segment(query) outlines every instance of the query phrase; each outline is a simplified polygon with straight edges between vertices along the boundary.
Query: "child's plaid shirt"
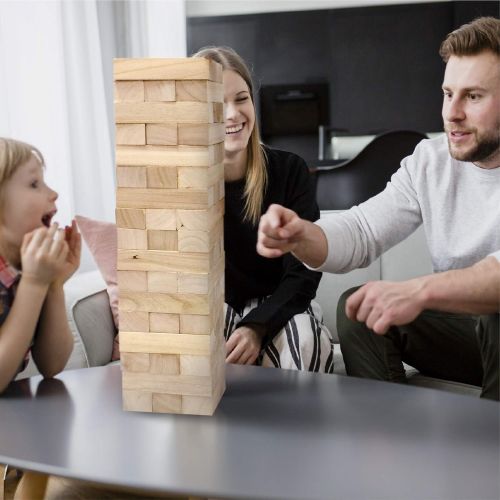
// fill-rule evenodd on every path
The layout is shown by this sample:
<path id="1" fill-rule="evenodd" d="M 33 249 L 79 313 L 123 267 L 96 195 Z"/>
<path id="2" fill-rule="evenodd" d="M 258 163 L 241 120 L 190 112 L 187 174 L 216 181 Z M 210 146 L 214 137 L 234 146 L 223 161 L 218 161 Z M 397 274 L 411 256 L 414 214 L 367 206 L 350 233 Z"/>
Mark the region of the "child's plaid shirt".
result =
<path id="1" fill-rule="evenodd" d="M 4 323 L 9 313 L 13 303 L 17 287 L 21 275 L 22 274 L 6 262 L 4 258 L 0 255 L 0 326 Z M 29 354 L 30 350 L 28 350 L 23 361 L 20 366 L 18 372 L 24 370 L 29 360 Z"/>

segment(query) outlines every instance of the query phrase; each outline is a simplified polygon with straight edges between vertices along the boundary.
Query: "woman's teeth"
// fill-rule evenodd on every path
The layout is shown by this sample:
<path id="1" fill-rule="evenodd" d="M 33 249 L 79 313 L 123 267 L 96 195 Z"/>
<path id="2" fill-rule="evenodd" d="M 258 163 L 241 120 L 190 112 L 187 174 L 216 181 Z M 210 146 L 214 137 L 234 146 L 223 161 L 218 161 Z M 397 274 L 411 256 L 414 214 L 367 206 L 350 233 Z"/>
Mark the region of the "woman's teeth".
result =
<path id="1" fill-rule="evenodd" d="M 244 125 L 245 124 L 241 124 L 231 127 L 227 127 L 225 131 L 226 134 L 233 134 L 238 132 L 242 130 Z"/>

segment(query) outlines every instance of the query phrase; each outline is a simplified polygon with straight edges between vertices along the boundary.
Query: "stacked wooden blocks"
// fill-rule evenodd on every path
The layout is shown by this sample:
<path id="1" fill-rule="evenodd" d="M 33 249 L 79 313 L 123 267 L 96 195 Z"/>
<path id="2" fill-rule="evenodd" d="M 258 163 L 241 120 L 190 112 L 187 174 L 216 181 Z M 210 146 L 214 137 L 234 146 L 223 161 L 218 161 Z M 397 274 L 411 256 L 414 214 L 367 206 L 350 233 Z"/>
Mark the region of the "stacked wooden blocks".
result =
<path id="1" fill-rule="evenodd" d="M 224 279 L 223 224 L 224 201 L 223 160 L 224 129 L 222 71 L 220 65 L 202 58 L 180 59 L 119 59 L 114 61 L 117 177 L 116 216 L 118 231 L 118 278 L 120 306 L 120 342 L 124 409 L 137 411 L 203 414 L 213 414 L 225 388 L 223 320 Z"/>

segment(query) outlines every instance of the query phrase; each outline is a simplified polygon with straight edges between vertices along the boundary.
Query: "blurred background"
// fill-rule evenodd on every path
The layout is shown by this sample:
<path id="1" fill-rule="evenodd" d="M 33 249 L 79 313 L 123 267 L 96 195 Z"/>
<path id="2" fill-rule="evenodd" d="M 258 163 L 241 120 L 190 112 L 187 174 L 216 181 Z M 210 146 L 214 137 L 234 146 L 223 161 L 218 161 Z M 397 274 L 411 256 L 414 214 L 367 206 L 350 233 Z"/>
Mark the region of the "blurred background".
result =
<path id="1" fill-rule="evenodd" d="M 265 143 L 301 154 L 311 166 L 340 156 L 332 146 L 338 138 L 372 136 L 388 130 L 409 129 L 429 133 L 441 132 L 441 87 L 444 65 L 438 54 L 438 48 L 445 35 L 462 24 L 482 15 L 500 16 L 499 1 L 400 1 L 293 0 L 271 1 L 152 0 L 132 1 L 78 0 L 22 1 L 0 0 L 0 135 L 30 142 L 39 148 L 45 156 L 47 182 L 60 193 L 58 221 L 66 225 L 76 213 L 100 220 L 114 220 L 114 139 L 112 61 L 113 57 L 184 57 L 207 45 L 229 45 L 240 53 L 252 68 L 258 91 L 256 102 Z M 82 261 L 82 270 L 93 268 L 92 258 L 86 251 Z"/>

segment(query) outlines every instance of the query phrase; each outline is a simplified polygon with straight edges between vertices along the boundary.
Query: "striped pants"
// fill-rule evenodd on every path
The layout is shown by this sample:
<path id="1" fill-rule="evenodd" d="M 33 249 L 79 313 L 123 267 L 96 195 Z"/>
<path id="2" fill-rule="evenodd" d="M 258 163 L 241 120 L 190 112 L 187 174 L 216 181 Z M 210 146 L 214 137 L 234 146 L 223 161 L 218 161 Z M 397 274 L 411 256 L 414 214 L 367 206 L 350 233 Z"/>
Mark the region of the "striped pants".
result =
<path id="1" fill-rule="evenodd" d="M 274 367 L 286 369 L 303 370 L 316 372 L 333 373 L 333 341 L 330 333 L 323 323 L 321 307 L 313 300 L 307 310 L 292 317 L 284 327 L 261 352 L 256 364 L 266 367 Z M 230 306 L 225 303 L 225 321 L 224 334 L 226 341 L 238 327 L 238 323 L 254 308 L 265 299 L 252 299 L 247 302 L 241 316 Z"/>

